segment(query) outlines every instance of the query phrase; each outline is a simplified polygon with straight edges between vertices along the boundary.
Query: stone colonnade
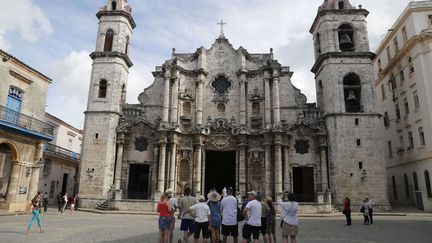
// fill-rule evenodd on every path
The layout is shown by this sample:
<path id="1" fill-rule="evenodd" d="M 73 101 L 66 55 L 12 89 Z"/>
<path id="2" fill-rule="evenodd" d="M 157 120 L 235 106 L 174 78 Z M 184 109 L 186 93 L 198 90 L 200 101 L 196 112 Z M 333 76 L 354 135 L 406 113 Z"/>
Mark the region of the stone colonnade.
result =
<path id="1" fill-rule="evenodd" d="M 12 149 L 12 157 L 11 162 L 12 166 L 10 171 L 9 180 L 7 186 L 6 195 L 5 200 L 0 207 L 1 208 L 11 211 L 17 211 L 28 210 L 28 201 L 31 201 L 36 194 L 38 190 L 38 185 L 39 181 L 41 164 L 42 160 L 44 143 L 40 142 L 35 146 L 34 155 L 34 161 L 29 163 L 30 162 L 22 162 L 18 156 L 19 151 L 13 151 L 17 148 Z M 19 197 L 21 185 L 23 187 L 27 186 L 26 196 L 25 199 Z M 1 156 L 0 167 L 4 168 L 6 156 Z M 30 177 L 29 181 L 26 177 Z"/>

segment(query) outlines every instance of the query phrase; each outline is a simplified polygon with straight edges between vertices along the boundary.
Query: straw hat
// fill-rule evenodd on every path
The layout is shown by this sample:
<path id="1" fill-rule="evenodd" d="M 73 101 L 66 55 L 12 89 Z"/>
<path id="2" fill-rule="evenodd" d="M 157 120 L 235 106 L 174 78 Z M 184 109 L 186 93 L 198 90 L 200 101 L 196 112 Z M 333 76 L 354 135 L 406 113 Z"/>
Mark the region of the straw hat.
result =
<path id="1" fill-rule="evenodd" d="M 213 192 L 208 193 L 207 197 L 209 200 L 214 202 L 222 200 L 221 199 L 221 195 L 217 192 L 215 191 L 211 191 Z"/>

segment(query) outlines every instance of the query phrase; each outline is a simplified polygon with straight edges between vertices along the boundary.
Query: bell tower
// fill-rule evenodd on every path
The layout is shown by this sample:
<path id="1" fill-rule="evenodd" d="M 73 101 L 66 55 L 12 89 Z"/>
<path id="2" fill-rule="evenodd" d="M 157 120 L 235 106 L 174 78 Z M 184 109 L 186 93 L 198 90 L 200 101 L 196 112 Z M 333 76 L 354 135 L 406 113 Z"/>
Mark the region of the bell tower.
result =
<path id="1" fill-rule="evenodd" d="M 367 195 L 375 202 L 376 206 L 385 209 L 390 207 L 387 196 L 386 177 L 386 170 L 382 142 L 379 135 L 382 128 L 381 116 L 376 103 L 376 95 L 372 83 L 374 79 L 372 60 L 375 55 L 370 52 L 367 29 L 366 17 L 370 13 L 360 6 L 356 8 L 347 0 L 327 0 L 319 7 L 318 12 L 310 31 L 314 38 L 315 62 L 312 71 L 315 75 L 317 96 L 317 106 L 324 113 L 328 136 L 328 145 L 329 189 L 333 196 L 335 204 L 341 204 L 345 197 L 349 197 L 353 205 L 360 205 Z"/>
<path id="2" fill-rule="evenodd" d="M 106 6 L 102 7 L 96 15 L 99 20 L 99 26 L 97 36 L 96 50 L 89 55 L 93 60 L 87 108 L 85 113 L 84 136 L 80 169 L 80 183 L 79 196 L 83 207 L 93 207 L 98 203 L 107 199 L 109 190 L 113 184 L 117 138 L 116 137 L 116 129 L 118 125 L 121 109 L 121 105 L 125 103 L 126 91 L 129 69 L 132 65 L 129 55 L 129 47 L 132 31 L 136 26 L 131 13 L 131 9 L 126 0 L 109 0 Z"/>

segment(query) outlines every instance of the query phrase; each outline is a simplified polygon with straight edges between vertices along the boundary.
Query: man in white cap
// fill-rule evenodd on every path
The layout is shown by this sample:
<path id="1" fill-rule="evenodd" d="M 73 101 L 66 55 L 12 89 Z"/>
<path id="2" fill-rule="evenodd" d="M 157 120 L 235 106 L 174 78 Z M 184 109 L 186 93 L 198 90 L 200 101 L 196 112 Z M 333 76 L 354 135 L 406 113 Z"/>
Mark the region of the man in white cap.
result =
<path id="1" fill-rule="evenodd" d="M 261 227 L 261 223 L 262 205 L 259 201 L 256 200 L 257 193 L 254 191 L 252 191 L 248 193 L 248 195 L 249 201 L 245 207 L 245 208 L 243 212 L 245 216 L 246 221 L 243 227 L 242 231 L 243 243 L 247 243 L 251 240 L 251 236 L 253 236 L 254 243 L 259 243 L 259 236 Z"/>
<path id="2" fill-rule="evenodd" d="M 223 217 L 222 218 L 222 228 L 223 242 L 225 243 L 227 242 L 227 238 L 228 236 L 232 236 L 234 240 L 234 243 L 238 243 L 238 226 L 237 217 L 238 203 L 237 199 L 233 196 L 232 197 L 233 191 L 232 187 L 228 187 L 230 188 L 227 188 L 227 196 L 223 198 L 221 204 Z"/>
<path id="3" fill-rule="evenodd" d="M 203 243 L 207 243 L 207 239 L 210 238 L 209 222 L 211 219 L 211 214 L 210 209 L 203 195 L 199 196 L 198 197 L 198 203 L 189 208 L 187 212 L 191 214 L 195 219 L 194 239 L 194 243 L 198 243 L 200 236 L 201 231 L 202 233 L 203 239 Z"/>
<path id="4" fill-rule="evenodd" d="M 176 219 L 174 215 L 178 207 L 178 203 L 177 199 L 173 197 L 174 191 L 174 190 L 170 188 L 171 189 L 167 189 L 165 193 L 169 196 L 169 199 L 167 203 L 169 207 L 169 209 L 171 213 L 171 220 L 170 231 L 170 235 L 169 240 L 170 238 L 170 243 L 172 243 L 173 236 L 173 232 L 175 227 L 175 221 Z"/>

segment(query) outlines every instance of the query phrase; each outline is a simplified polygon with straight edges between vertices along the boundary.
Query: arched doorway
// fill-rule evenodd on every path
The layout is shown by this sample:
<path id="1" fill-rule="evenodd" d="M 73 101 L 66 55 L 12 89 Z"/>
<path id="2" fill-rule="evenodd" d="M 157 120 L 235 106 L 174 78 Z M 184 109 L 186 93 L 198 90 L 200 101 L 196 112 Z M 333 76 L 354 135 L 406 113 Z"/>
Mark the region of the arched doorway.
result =
<path id="1" fill-rule="evenodd" d="M 6 143 L 1 143 L 0 146 L 0 195 L 1 193 L 0 201 L 3 201 L 7 194 L 8 186 L 10 178 L 10 176 L 12 168 L 12 161 L 17 159 L 17 153 L 15 148 L 12 144 Z"/>

